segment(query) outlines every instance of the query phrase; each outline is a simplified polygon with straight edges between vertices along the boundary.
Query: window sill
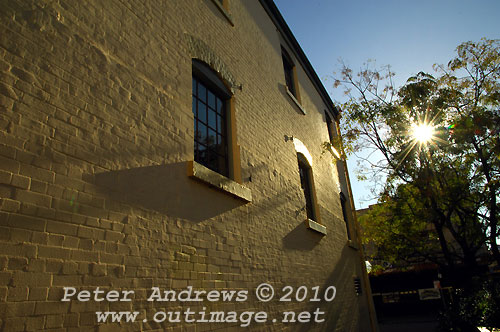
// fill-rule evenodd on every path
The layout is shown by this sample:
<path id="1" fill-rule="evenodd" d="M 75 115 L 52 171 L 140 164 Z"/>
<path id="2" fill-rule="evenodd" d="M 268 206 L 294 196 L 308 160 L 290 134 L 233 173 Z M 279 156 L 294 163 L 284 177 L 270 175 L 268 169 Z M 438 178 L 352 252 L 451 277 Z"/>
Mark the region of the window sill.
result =
<path id="1" fill-rule="evenodd" d="M 251 190 L 240 184 L 222 175 L 217 173 L 194 161 L 189 161 L 186 163 L 188 176 L 194 179 L 205 183 L 221 191 L 225 192 L 234 196 L 247 202 L 252 202 L 252 195 Z"/>
<path id="2" fill-rule="evenodd" d="M 305 116 L 307 114 L 305 110 L 296 98 L 290 91 L 287 87 L 285 85 L 286 91 L 288 95 L 300 110 Z"/>
<path id="3" fill-rule="evenodd" d="M 232 18 L 228 11 L 227 10 L 220 2 L 221 1 L 216 0 L 212 0 L 212 2 L 216 5 L 219 10 L 228 21 L 231 25 L 232 26 L 234 27 L 234 23 Z"/>
<path id="4" fill-rule="evenodd" d="M 308 219 L 305 220 L 305 221 L 307 228 L 308 228 L 321 234 L 326 235 L 327 233 L 326 227 L 312 220 Z"/>
<path id="5" fill-rule="evenodd" d="M 347 245 L 353 249 L 358 250 L 358 247 L 354 241 L 350 240 L 348 240 L 347 243 Z"/>

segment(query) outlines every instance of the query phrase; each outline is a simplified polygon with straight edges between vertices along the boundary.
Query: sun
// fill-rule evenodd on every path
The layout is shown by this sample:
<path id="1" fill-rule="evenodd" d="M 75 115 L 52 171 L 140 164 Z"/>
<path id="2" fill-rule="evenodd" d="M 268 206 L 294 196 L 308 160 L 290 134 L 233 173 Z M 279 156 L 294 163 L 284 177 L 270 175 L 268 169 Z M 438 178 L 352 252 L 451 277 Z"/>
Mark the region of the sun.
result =
<path id="1" fill-rule="evenodd" d="M 421 144 L 425 144 L 432 140 L 434 133 L 434 127 L 431 125 L 427 123 L 421 123 L 419 124 L 413 124 L 412 127 L 411 134 L 414 140 L 415 140 Z"/>
<path id="2" fill-rule="evenodd" d="M 433 121 L 429 122 L 425 120 L 421 122 L 414 122 L 408 132 L 409 135 L 412 139 L 403 151 L 404 154 L 397 166 L 401 165 L 413 149 L 418 145 L 419 150 L 423 149 L 428 143 L 435 142 L 440 142 L 447 143 L 435 135 L 436 129 L 435 131 L 436 126 L 432 125 Z"/>

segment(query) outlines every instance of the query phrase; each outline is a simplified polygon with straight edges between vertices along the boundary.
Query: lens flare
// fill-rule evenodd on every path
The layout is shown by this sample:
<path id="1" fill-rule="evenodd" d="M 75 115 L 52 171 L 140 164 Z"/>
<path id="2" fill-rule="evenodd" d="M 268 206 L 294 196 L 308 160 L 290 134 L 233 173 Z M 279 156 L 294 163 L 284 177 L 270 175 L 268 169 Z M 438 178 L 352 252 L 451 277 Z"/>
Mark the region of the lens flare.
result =
<path id="1" fill-rule="evenodd" d="M 434 127 L 426 123 L 422 123 L 420 124 L 416 124 L 412 125 L 412 137 L 417 141 L 422 144 L 424 144 L 428 142 L 433 138 L 434 132 Z"/>

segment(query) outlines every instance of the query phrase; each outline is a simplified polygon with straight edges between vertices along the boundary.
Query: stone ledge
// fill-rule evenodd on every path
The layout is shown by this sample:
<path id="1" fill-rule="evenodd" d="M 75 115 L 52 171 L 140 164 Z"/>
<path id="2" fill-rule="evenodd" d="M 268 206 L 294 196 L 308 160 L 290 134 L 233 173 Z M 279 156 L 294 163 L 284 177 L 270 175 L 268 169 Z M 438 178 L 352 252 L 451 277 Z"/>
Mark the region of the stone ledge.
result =
<path id="1" fill-rule="evenodd" d="M 217 189 L 230 194 L 234 196 L 247 202 L 252 202 L 252 195 L 251 190 L 244 186 L 222 175 L 217 173 L 194 161 L 187 161 L 186 164 L 187 169 L 187 173 L 189 177 L 194 179 L 205 183 Z"/>
<path id="2" fill-rule="evenodd" d="M 227 10 L 220 2 L 221 1 L 216 0 L 212 0 L 213 4 L 214 3 L 231 25 L 232 26 L 234 27 L 234 23 L 232 17 Z"/>
<path id="3" fill-rule="evenodd" d="M 351 248 L 355 250 L 358 250 L 359 249 L 357 245 L 354 241 L 350 240 L 348 240 L 347 243 L 347 245 Z"/>
<path id="4" fill-rule="evenodd" d="M 288 88 L 289 87 L 285 87 L 288 95 L 293 101 L 303 114 L 305 115 L 307 114 L 306 111 L 299 102 L 296 98 L 290 91 Z"/>
<path id="5" fill-rule="evenodd" d="M 325 226 L 318 223 L 312 220 L 308 219 L 306 219 L 305 222 L 307 227 L 312 230 L 322 234 L 325 235 L 327 234 L 327 230 Z"/>

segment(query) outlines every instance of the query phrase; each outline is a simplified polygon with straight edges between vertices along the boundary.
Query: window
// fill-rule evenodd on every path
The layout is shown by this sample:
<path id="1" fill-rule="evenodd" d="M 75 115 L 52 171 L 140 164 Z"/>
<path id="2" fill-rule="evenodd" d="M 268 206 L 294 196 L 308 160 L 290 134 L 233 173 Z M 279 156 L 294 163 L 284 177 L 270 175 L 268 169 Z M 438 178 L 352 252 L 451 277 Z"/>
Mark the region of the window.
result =
<path id="1" fill-rule="evenodd" d="M 351 240 L 350 229 L 346 203 L 346 198 L 344 194 L 342 193 L 340 193 L 340 198 L 343 216 L 343 217 L 346 227 L 347 236 L 349 241 Z"/>
<path id="2" fill-rule="evenodd" d="M 312 191 L 312 185 L 311 180 L 312 176 L 311 169 L 307 162 L 303 160 L 301 155 L 298 155 L 298 161 L 299 171 L 300 177 L 301 187 L 305 197 L 306 203 L 306 208 L 307 218 L 311 220 L 316 220 L 316 217 L 314 211 Z"/>
<path id="3" fill-rule="evenodd" d="M 339 160 L 341 159 L 341 155 L 340 154 L 334 146 L 335 145 L 335 141 L 336 133 L 335 135 L 336 126 L 334 122 L 333 122 L 331 118 L 325 110 L 325 114 L 327 127 L 329 137 L 330 149 L 333 155 Z"/>
<path id="4" fill-rule="evenodd" d="M 334 140 L 335 135 L 333 131 L 334 125 L 332 120 L 326 111 L 325 112 L 327 127 L 329 138 L 330 143 L 332 143 Z"/>
<path id="5" fill-rule="evenodd" d="M 295 74 L 295 66 L 287 52 L 282 47 L 282 58 L 284 70 L 286 87 L 287 87 L 288 91 L 299 101 L 298 93 Z"/>
<path id="6" fill-rule="evenodd" d="M 227 119 L 227 102 L 231 97 L 231 93 L 214 71 L 213 71 L 205 64 L 197 60 L 193 60 L 192 95 L 192 109 L 194 117 L 194 160 L 198 163 L 222 175 L 229 177 L 229 161 Z"/>

